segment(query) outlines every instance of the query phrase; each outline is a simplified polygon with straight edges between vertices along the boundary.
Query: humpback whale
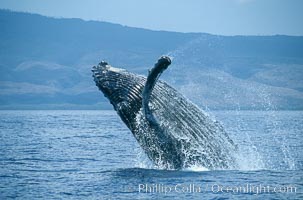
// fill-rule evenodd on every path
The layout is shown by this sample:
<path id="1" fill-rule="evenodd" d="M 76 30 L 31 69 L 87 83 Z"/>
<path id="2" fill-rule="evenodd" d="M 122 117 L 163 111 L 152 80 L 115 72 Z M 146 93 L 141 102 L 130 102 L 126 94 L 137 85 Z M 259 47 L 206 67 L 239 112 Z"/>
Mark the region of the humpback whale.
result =
<path id="1" fill-rule="evenodd" d="M 198 107 L 186 98 L 175 89 L 162 80 L 158 80 L 164 70 L 165 71 L 171 63 L 171 59 L 166 56 L 161 56 L 150 71 L 147 77 L 129 72 L 123 69 L 113 67 L 103 60 L 96 66 L 92 67 L 93 77 L 96 85 L 108 99 L 117 113 L 132 133 L 149 158 L 154 164 L 160 168 L 169 169 L 180 169 L 195 166 L 201 166 L 210 169 L 227 169 L 234 168 L 235 164 L 235 160 L 234 155 L 236 150 L 236 146 L 225 131 L 220 123 L 214 120 Z"/>

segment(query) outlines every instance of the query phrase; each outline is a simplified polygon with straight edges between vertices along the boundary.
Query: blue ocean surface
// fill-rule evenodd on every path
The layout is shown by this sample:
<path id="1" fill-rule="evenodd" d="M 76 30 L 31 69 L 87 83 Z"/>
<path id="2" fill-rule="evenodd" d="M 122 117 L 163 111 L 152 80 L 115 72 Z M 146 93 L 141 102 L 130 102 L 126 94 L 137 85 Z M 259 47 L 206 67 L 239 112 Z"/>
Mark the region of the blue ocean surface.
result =
<path id="1" fill-rule="evenodd" d="M 198 166 L 179 171 L 158 169 L 152 165 L 145 155 L 129 130 L 122 122 L 114 111 L 72 111 L 66 110 L 42 111 L 23 111 L 0 111 L 0 199 L 303 199 L 303 111 L 216 111 L 211 113 L 211 117 L 215 118 L 222 123 L 225 129 L 238 146 L 239 150 L 236 156 L 239 164 L 239 169 L 229 170 L 208 170 Z"/>

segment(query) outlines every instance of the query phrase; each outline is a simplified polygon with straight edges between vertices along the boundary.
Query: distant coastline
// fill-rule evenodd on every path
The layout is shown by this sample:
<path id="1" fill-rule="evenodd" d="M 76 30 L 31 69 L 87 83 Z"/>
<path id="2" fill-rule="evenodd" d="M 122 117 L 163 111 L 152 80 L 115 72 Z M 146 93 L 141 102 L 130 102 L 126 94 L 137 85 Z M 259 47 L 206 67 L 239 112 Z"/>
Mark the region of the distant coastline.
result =
<path id="1" fill-rule="evenodd" d="M 132 72 L 146 75 L 150 67 L 159 56 L 166 55 L 173 57 L 172 67 L 162 78 L 172 85 L 188 98 L 202 108 L 206 107 L 213 110 L 303 110 L 303 36 L 222 36 L 203 33 L 183 33 L 163 31 L 154 31 L 103 22 L 46 17 L 36 14 L 9 11 L 0 9 L 0 26 L 3 27 L 0 33 L 0 45 L 2 50 L 0 54 L 0 109 L 113 109 L 107 101 L 98 91 L 92 79 L 90 69 L 102 60 L 109 62 L 112 66 L 124 68 Z"/>

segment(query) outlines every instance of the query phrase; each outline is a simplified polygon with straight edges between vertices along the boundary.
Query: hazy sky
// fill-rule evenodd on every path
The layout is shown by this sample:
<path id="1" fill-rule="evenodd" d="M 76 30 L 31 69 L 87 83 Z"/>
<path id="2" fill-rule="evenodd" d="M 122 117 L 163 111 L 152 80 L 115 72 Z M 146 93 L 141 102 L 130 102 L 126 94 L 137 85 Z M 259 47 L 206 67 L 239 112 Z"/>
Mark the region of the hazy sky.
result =
<path id="1" fill-rule="evenodd" d="M 299 35 L 303 35 L 303 0 L 0 0 L 0 8 L 37 13 L 48 16 L 75 18 L 81 18 L 87 20 L 97 20 L 117 23 L 134 27 L 141 27 L 156 30 L 165 30 L 185 32 L 204 32 L 223 35 L 271 35 L 276 34 Z"/>

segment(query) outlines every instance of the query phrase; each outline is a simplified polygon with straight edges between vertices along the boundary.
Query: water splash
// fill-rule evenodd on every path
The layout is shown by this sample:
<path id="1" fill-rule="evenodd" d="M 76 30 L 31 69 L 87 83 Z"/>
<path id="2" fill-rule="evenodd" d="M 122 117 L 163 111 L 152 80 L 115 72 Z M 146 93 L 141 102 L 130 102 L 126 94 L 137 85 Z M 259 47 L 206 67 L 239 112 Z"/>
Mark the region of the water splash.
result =
<path id="1" fill-rule="evenodd" d="M 195 72 L 188 70 L 193 64 L 197 67 L 203 66 L 206 62 L 204 63 L 203 59 L 196 61 L 185 56 L 194 54 L 198 56 L 191 56 L 193 57 L 202 58 L 203 56 L 199 50 L 201 43 L 205 42 L 203 36 L 201 36 L 189 42 L 183 46 L 172 52 L 167 54 L 175 59 L 174 69 L 168 69 L 169 78 L 166 79 L 175 86 L 180 89 L 185 96 L 192 100 L 200 106 L 211 112 L 211 109 L 205 103 L 208 99 L 204 97 L 201 92 L 208 89 L 205 85 L 207 76 L 205 74 L 209 73 L 209 77 L 213 77 L 217 78 L 226 85 L 231 85 L 229 89 L 234 92 L 223 91 L 223 98 L 233 106 L 233 111 L 237 112 L 236 116 L 241 114 L 243 99 L 248 98 L 254 98 L 258 99 L 250 104 L 253 107 L 261 108 L 266 111 L 268 116 L 265 120 L 266 126 L 271 128 L 269 130 L 265 127 L 264 131 L 270 131 L 269 134 L 273 134 L 272 140 L 276 142 L 277 155 L 271 156 L 269 152 L 264 152 L 263 147 L 253 141 L 251 133 L 240 127 L 239 123 L 235 123 L 235 127 L 233 131 L 242 135 L 242 141 L 236 141 L 241 143 L 238 151 L 235 155 L 238 165 L 237 169 L 242 170 L 278 169 L 287 169 L 291 170 L 296 169 L 296 164 L 290 150 L 289 143 L 287 139 L 287 134 L 281 130 L 278 118 L 275 113 L 277 109 L 276 104 L 271 96 L 271 88 L 263 84 L 254 85 L 241 79 L 238 79 L 226 73 L 219 77 L 223 72 L 218 72 L 214 70 L 202 70 L 195 68 Z M 238 82 L 233 83 L 233 79 L 249 88 L 252 94 L 244 94 L 249 97 L 242 96 L 231 87 Z M 280 159 L 282 160 L 278 163 L 272 159 L 277 159 L 281 153 Z M 183 83 L 181 85 L 179 80 L 183 80 Z M 216 87 L 216 85 L 210 85 L 210 87 Z M 202 88 L 202 91 L 196 88 Z M 182 77 L 178 76 L 182 73 Z M 201 78 L 201 74 L 203 74 L 203 78 Z"/>
<path id="2" fill-rule="evenodd" d="M 190 171 L 199 172 L 204 171 L 208 171 L 210 170 L 202 166 L 197 165 L 193 165 L 191 166 L 182 170 L 186 171 Z"/>
<path id="3" fill-rule="evenodd" d="M 135 165 L 135 167 L 149 169 L 155 169 L 155 166 L 150 160 L 145 153 L 141 147 L 137 147 L 136 149 L 135 147 L 135 151 L 136 157 L 134 161 Z"/>

